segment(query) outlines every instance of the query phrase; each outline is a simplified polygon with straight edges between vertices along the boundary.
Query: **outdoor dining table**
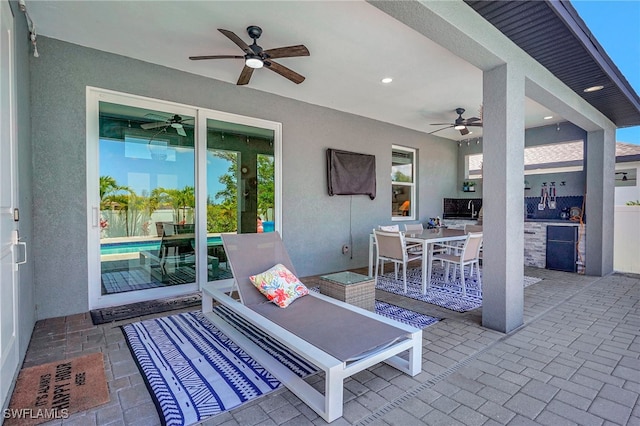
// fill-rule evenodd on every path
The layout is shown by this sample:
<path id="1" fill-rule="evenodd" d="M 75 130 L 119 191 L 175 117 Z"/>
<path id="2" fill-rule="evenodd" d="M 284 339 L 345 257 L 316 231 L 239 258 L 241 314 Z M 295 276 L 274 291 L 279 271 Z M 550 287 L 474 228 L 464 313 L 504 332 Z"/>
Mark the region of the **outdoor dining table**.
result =
<path id="1" fill-rule="evenodd" d="M 430 279 L 432 270 L 433 244 L 457 241 L 464 241 L 467 237 L 463 229 L 435 228 L 433 229 L 426 229 L 421 233 L 405 232 L 405 240 L 409 243 L 418 243 L 422 244 L 423 257 L 422 266 L 422 293 L 426 294 L 430 284 Z M 369 249 L 369 265 L 368 274 L 372 277 L 374 262 L 374 255 L 375 239 L 373 233 L 370 234 Z M 425 262 L 424 257 L 425 253 L 427 257 Z"/>

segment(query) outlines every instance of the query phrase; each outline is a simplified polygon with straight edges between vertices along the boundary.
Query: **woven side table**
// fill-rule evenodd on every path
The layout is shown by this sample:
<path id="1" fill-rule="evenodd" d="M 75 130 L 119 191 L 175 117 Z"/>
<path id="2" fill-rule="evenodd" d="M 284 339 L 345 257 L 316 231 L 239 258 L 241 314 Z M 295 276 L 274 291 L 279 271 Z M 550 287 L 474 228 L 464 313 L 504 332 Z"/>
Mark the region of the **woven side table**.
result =
<path id="1" fill-rule="evenodd" d="M 323 294 L 370 311 L 375 312 L 375 281 L 373 277 L 363 275 L 347 271 L 326 275 L 320 277 L 320 292 Z"/>

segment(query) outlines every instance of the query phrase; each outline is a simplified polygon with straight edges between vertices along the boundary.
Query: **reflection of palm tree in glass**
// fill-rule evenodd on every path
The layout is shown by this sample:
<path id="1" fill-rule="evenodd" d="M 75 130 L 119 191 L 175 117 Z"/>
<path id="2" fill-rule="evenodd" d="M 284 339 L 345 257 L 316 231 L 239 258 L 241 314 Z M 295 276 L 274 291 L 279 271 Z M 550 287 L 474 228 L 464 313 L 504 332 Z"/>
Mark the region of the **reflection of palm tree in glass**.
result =
<path id="1" fill-rule="evenodd" d="M 157 206 L 166 205 L 170 205 L 174 211 L 174 214 L 177 222 L 186 222 L 187 209 L 191 209 L 192 211 L 195 206 L 195 189 L 191 186 L 186 186 L 182 189 L 164 188 L 160 187 L 156 188 L 152 191 L 151 198 L 155 200 L 154 202 Z M 179 213 L 182 209 L 182 215 Z"/>
<path id="2" fill-rule="evenodd" d="M 275 175 L 274 159 L 273 156 L 261 155 L 257 155 L 258 197 L 257 203 L 258 207 L 258 215 L 267 221 L 274 221 L 273 214 L 275 200 L 275 183 L 274 179 Z"/>

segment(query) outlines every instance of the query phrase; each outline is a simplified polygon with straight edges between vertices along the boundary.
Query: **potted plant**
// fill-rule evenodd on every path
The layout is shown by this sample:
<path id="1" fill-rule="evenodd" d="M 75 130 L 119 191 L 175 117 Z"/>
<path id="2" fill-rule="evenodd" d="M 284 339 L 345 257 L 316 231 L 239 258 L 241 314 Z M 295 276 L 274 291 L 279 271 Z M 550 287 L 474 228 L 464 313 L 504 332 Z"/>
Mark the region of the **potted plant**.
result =
<path id="1" fill-rule="evenodd" d="M 468 191 L 471 192 L 475 192 L 475 187 L 476 183 L 472 181 L 468 182 Z"/>

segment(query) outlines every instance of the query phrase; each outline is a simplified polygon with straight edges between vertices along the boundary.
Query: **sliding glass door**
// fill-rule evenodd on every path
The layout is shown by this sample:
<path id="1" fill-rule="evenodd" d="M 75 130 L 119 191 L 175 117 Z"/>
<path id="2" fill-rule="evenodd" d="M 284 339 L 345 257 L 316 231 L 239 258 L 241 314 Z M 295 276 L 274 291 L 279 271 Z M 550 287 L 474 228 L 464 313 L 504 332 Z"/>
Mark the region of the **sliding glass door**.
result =
<path id="1" fill-rule="evenodd" d="M 175 296 L 196 291 L 207 282 L 226 288 L 232 283 L 232 274 L 223 249 L 220 234 L 226 232 L 270 232 L 280 228 L 279 183 L 276 175 L 280 125 L 255 119 L 97 90 L 88 92 L 88 135 L 88 147 L 87 176 L 89 207 L 89 239 L 90 309 Z"/>

